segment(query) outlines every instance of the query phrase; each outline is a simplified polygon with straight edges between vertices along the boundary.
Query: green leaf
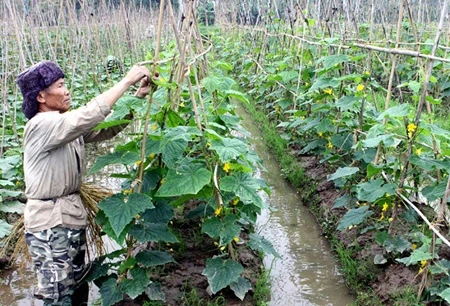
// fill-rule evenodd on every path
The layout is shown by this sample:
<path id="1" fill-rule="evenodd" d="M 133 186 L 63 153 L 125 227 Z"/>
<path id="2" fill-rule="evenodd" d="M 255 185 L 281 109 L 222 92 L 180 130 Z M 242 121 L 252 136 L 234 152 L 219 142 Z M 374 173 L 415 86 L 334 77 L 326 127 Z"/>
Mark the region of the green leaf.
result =
<path id="1" fill-rule="evenodd" d="M 147 287 L 146 292 L 146 293 L 148 297 L 151 301 L 164 301 L 166 300 L 165 293 L 162 291 L 161 284 L 156 282 L 153 282 Z"/>
<path id="2" fill-rule="evenodd" d="M 383 170 L 383 165 L 375 165 L 371 163 L 370 162 L 367 166 L 367 178 L 370 178 L 382 172 Z"/>
<path id="3" fill-rule="evenodd" d="M 364 221 L 365 219 L 373 214 L 373 212 L 369 210 L 369 206 L 361 206 L 361 207 L 349 210 L 342 218 L 339 223 L 337 229 L 338 230 L 342 230 L 346 229 L 351 226 L 358 225 Z"/>
<path id="4" fill-rule="evenodd" d="M 245 155 L 248 151 L 247 145 L 242 140 L 229 138 L 222 138 L 224 139 L 212 141 L 211 144 L 210 149 L 216 151 L 219 157 L 222 162 L 227 162 L 236 158 L 241 155 Z"/>
<path id="5" fill-rule="evenodd" d="M 271 242 L 263 237 L 254 233 L 253 233 L 249 235 L 250 239 L 249 241 L 249 245 L 253 250 L 261 252 L 265 254 L 270 254 L 277 258 L 280 258 L 280 256 L 276 251 L 273 246 Z"/>
<path id="6" fill-rule="evenodd" d="M 390 108 L 385 111 L 378 116 L 377 120 L 380 121 L 387 117 L 403 117 L 408 115 L 408 104 L 404 103 L 406 104 L 401 104 Z"/>
<path id="7" fill-rule="evenodd" d="M 107 165 L 116 164 L 128 165 L 136 163 L 140 158 L 139 154 L 135 153 L 136 152 L 123 151 L 119 151 L 107 155 L 98 157 L 95 162 L 93 166 L 89 171 L 88 175 L 90 175 L 101 169 Z"/>
<path id="8" fill-rule="evenodd" d="M 185 120 L 173 110 L 170 107 L 166 114 L 166 125 L 171 128 L 181 125 L 183 125 L 185 124 Z"/>
<path id="9" fill-rule="evenodd" d="M 430 273 L 434 275 L 441 274 L 450 275 L 450 261 L 446 259 L 443 259 L 439 261 L 430 266 L 429 269 Z"/>
<path id="10" fill-rule="evenodd" d="M 134 193 L 127 197 L 121 193 L 119 194 L 115 194 L 107 198 L 100 202 L 98 206 L 100 207 L 108 218 L 113 229 L 116 235 L 120 236 L 126 225 L 130 223 L 136 215 L 150 208 L 154 208 L 150 197 L 144 194 L 140 194 Z"/>
<path id="11" fill-rule="evenodd" d="M 0 220 L 0 239 L 1 239 L 9 235 L 10 235 L 12 229 L 12 225 L 11 225 L 5 221 L 4 220 Z"/>
<path id="12" fill-rule="evenodd" d="M 408 82 L 408 86 L 416 95 L 419 92 L 421 85 L 419 82 L 413 80 Z"/>
<path id="13" fill-rule="evenodd" d="M 134 221 L 130 221 L 130 222 L 125 228 L 119 236 L 117 236 L 108 218 L 102 210 L 99 210 L 95 217 L 96 223 L 100 225 L 102 227 L 102 231 L 104 231 L 108 236 L 114 240 L 120 245 L 123 243 L 129 230 L 130 230 L 134 223 Z"/>
<path id="14" fill-rule="evenodd" d="M 91 130 L 95 130 L 93 131 L 104 129 L 121 125 L 127 124 L 132 121 L 123 119 L 122 120 L 106 121 L 103 122 L 99 124 L 94 128 Z"/>
<path id="15" fill-rule="evenodd" d="M 341 110 L 343 112 L 347 111 L 351 111 L 356 112 L 358 109 L 358 105 L 357 105 L 360 100 L 356 97 L 351 95 L 352 96 L 343 96 L 336 102 L 335 106 Z"/>
<path id="16" fill-rule="evenodd" d="M 330 87 L 337 87 L 340 83 L 339 81 L 333 78 L 321 77 L 319 79 L 318 77 L 308 91 L 308 93 L 310 93 L 316 90 L 329 88 Z"/>
<path id="17" fill-rule="evenodd" d="M 341 64 L 341 63 L 350 61 L 350 57 L 347 55 L 332 55 L 328 56 L 325 56 L 320 58 L 316 61 L 316 65 L 323 62 L 324 66 L 324 69 L 327 69 L 335 67 L 335 65 Z"/>
<path id="18" fill-rule="evenodd" d="M 115 304 L 123 299 L 123 294 L 120 290 L 118 285 L 117 284 L 117 280 L 114 278 L 110 277 L 107 281 L 103 282 L 99 290 L 100 293 L 102 298 L 102 306 L 110 306 Z"/>
<path id="19" fill-rule="evenodd" d="M 21 203 L 22 202 L 15 200 L 17 201 L 13 201 L 3 202 L 3 204 L 0 204 L 0 211 L 7 213 L 14 213 L 23 214 L 25 206 L 25 204 Z"/>
<path id="20" fill-rule="evenodd" d="M 402 236 L 398 236 L 391 238 L 390 236 L 384 243 L 387 252 L 403 253 L 405 251 L 409 249 L 411 249 L 411 244 L 407 239 Z"/>
<path id="21" fill-rule="evenodd" d="M 419 156 L 417 155 L 412 155 L 409 160 L 411 163 L 425 170 L 430 171 L 434 169 L 435 168 L 441 170 L 446 170 L 448 173 L 450 169 L 450 159 L 446 158 L 445 158 L 441 160 L 437 160 L 433 158 Z"/>
<path id="22" fill-rule="evenodd" d="M 364 201 L 373 202 L 387 194 L 391 195 L 395 194 L 395 190 L 397 187 L 397 185 L 392 183 L 388 184 L 384 184 L 383 180 L 379 179 L 371 180 L 365 183 L 361 183 L 356 186 L 357 192 L 357 196 L 360 201 Z"/>
<path id="23" fill-rule="evenodd" d="M 398 140 L 394 139 L 393 134 L 387 134 L 385 135 L 380 135 L 375 137 L 369 138 L 366 139 L 362 141 L 362 145 L 366 148 L 372 148 L 377 147 L 382 141 L 387 147 L 394 146 L 394 147 L 399 144 L 400 140 Z"/>
<path id="24" fill-rule="evenodd" d="M 165 179 L 165 183 L 159 188 L 155 195 L 155 196 L 160 197 L 170 197 L 179 196 L 187 194 L 196 194 L 206 185 L 210 183 L 211 179 L 212 173 L 206 169 L 203 165 L 191 163 L 180 166 L 177 170 L 170 169 Z"/>
<path id="25" fill-rule="evenodd" d="M 202 273 L 202 275 L 206 276 L 209 284 L 211 288 L 212 293 L 215 294 L 222 289 L 230 285 L 238 280 L 240 276 L 240 274 L 244 272 L 244 268 L 240 264 L 236 262 L 231 259 L 223 260 L 219 257 L 214 259 L 208 258 L 206 261 L 206 266 Z"/>
<path id="26" fill-rule="evenodd" d="M 133 299 L 137 298 L 137 297 L 144 292 L 151 281 L 145 270 L 139 267 L 135 267 L 130 270 L 130 273 L 133 279 L 124 279 L 120 284 L 120 290 L 125 293 Z"/>
<path id="27" fill-rule="evenodd" d="M 416 264 L 423 260 L 429 260 L 433 258 L 427 247 L 427 245 L 423 244 L 420 248 L 413 251 L 409 257 L 400 258 L 395 260 L 406 265 L 407 266 Z"/>
<path id="28" fill-rule="evenodd" d="M 286 83 L 290 82 L 292 80 L 297 80 L 299 75 L 298 70 L 290 70 L 286 71 L 282 71 L 281 73 L 278 74 L 282 77 L 283 82 Z"/>
<path id="29" fill-rule="evenodd" d="M 114 106 L 114 111 L 108 119 L 109 120 L 118 120 L 122 119 L 126 116 L 132 111 L 142 109 L 143 99 L 139 98 L 135 96 L 127 95 L 123 95 L 117 102 Z"/>
<path id="30" fill-rule="evenodd" d="M 147 209 L 144 213 L 141 214 L 141 218 L 147 222 L 150 223 L 163 223 L 167 224 L 174 216 L 174 212 L 172 208 L 167 202 L 163 201 L 159 201 L 155 203 L 154 202 L 155 208 L 151 209 Z"/>
<path id="31" fill-rule="evenodd" d="M 169 230 L 167 224 L 163 223 L 144 223 L 135 225 L 130 229 L 129 233 L 141 243 L 153 241 L 157 242 L 162 241 L 168 243 L 174 243 L 179 241 Z"/>
<path id="32" fill-rule="evenodd" d="M 144 251 L 137 254 L 136 257 L 137 262 L 138 262 L 142 264 L 146 267 L 154 267 L 159 265 L 163 265 L 167 263 L 171 262 L 175 263 L 175 261 L 171 255 L 165 252 L 159 251 Z"/>
<path id="33" fill-rule="evenodd" d="M 6 186 L 15 187 L 14 183 L 8 180 L 6 180 L 0 179 L 0 186 Z"/>
<path id="34" fill-rule="evenodd" d="M 225 217 L 223 221 L 219 218 L 215 217 L 208 219 L 203 222 L 201 232 L 208 234 L 212 238 L 216 238 L 220 237 L 219 245 L 225 245 L 232 241 L 235 237 L 239 237 L 241 231 L 241 227 L 236 223 L 238 219 L 237 215 L 230 214 Z"/>
<path id="35" fill-rule="evenodd" d="M 136 259 L 134 257 L 130 257 L 125 260 L 126 261 L 121 262 L 121 263 L 119 267 L 119 273 L 121 273 L 121 274 L 127 270 L 135 266 L 136 264 Z"/>
<path id="36" fill-rule="evenodd" d="M 358 167 L 340 167 L 342 168 L 338 168 L 336 172 L 328 176 L 328 181 L 335 180 L 344 177 L 350 176 L 360 171 Z"/>
<path id="37" fill-rule="evenodd" d="M 167 143 L 162 143 L 160 150 L 162 154 L 162 158 L 165 164 L 170 168 L 174 168 L 176 164 L 183 155 L 188 145 L 188 141 L 181 139 L 177 139 L 171 141 Z"/>
<path id="38" fill-rule="evenodd" d="M 444 299 L 447 303 L 450 303 L 450 288 L 448 288 L 439 293 L 439 296 Z"/>
<path id="39" fill-rule="evenodd" d="M 252 289 L 251 283 L 245 278 L 241 277 L 239 277 L 237 281 L 232 283 L 230 286 L 230 287 L 238 298 L 242 301 L 243 301 L 247 292 Z"/>
<path id="40" fill-rule="evenodd" d="M 381 254 L 376 254 L 374 258 L 374 264 L 379 265 L 385 264 L 387 261 L 387 259 Z"/>
<path id="41" fill-rule="evenodd" d="M 243 93 L 235 90 L 228 90 L 224 93 L 226 93 L 226 95 L 241 102 L 245 103 L 249 103 L 248 97 Z"/>
<path id="42" fill-rule="evenodd" d="M 336 200 L 332 208 L 334 209 L 335 208 L 345 207 L 350 208 L 350 205 L 355 201 L 351 201 L 354 199 L 348 194 L 344 194 L 344 195 L 336 199 Z"/>
<path id="43" fill-rule="evenodd" d="M 257 192 L 261 187 L 257 180 L 252 177 L 251 174 L 239 172 L 225 177 L 221 179 L 220 186 L 221 190 L 230 192 L 234 192 L 243 201 L 250 202 L 257 206 L 261 208 L 265 208 L 265 204 L 261 197 Z"/>

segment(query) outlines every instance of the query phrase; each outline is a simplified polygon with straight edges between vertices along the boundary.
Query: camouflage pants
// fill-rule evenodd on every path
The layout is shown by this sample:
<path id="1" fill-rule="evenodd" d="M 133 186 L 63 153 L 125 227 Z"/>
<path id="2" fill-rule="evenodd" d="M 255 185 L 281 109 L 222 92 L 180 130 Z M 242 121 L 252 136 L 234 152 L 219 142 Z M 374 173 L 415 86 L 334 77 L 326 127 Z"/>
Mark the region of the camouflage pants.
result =
<path id="1" fill-rule="evenodd" d="M 86 232 L 83 228 L 78 230 L 60 227 L 56 227 L 43 231 L 34 233 L 26 232 L 25 237 L 34 267 L 37 272 L 38 285 L 35 294 L 36 298 L 44 300 L 44 305 L 50 305 L 59 306 L 72 305 L 72 297 L 78 277 L 82 272 L 85 264 Z"/>

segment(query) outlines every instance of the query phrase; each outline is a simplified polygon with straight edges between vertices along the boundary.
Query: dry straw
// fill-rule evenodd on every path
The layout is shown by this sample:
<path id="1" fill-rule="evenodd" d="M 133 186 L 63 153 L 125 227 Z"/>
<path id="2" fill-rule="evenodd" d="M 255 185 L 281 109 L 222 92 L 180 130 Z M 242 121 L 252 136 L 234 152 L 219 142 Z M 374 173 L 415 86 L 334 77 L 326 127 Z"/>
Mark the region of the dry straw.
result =
<path id="1" fill-rule="evenodd" d="M 82 201 L 88 213 L 87 244 L 88 256 L 90 259 L 95 256 L 99 256 L 104 254 L 104 246 L 101 233 L 101 228 L 95 221 L 95 217 L 98 210 L 98 203 L 112 194 L 112 192 L 104 188 L 92 185 L 83 184 L 80 191 Z M 2 241 L 3 247 L 0 251 L 0 258 L 8 258 L 10 264 L 17 263 L 20 268 L 25 268 L 32 262 L 26 245 L 24 231 L 24 218 L 23 216 L 15 222 L 12 229 L 12 233 Z M 8 254 L 12 251 L 12 255 Z"/>

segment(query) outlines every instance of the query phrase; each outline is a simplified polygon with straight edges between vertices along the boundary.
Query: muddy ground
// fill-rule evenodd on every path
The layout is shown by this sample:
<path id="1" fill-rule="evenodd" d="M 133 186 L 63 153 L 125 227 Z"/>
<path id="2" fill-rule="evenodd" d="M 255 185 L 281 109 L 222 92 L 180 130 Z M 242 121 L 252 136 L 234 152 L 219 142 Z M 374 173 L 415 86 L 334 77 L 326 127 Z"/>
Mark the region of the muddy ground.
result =
<path id="1" fill-rule="evenodd" d="M 314 156 L 303 156 L 301 159 L 306 175 L 312 179 L 315 198 L 310 206 L 324 230 L 324 235 L 332 236 L 331 239 L 336 239 L 343 244 L 345 248 L 351 248 L 357 246 L 358 251 L 353 254 L 353 259 L 360 263 L 360 270 L 356 272 L 360 282 L 370 288 L 373 288 L 373 293 L 376 294 L 384 305 L 392 305 L 392 298 L 401 291 L 410 288 L 417 293 L 422 277 L 418 272 L 417 267 L 410 267 L 390 261 L 383 265 L 374 265 L 374 257 L 378 254 L 385 255 L 384 247 L 378 245 L 375 241 L 375 231 L 369 231 L 363 234 L 360 233 L 361 229 L 356 228 L 349 230 L 340 232 L 335 230 L 338 221 L 346 212 L 345 208 L 332 209 L 335 201 L 342 194 L 334 186 L 333 182 L 327 181 L 327 175 L 331 173 L 324 165 L 319 162 L 319 158 Z M 405 225 L 400 220 L 396 225 L 394 220 L 390 228 L 391 233 L 400 233 L 405 230 Z M 396 212 L 399 216 L 400 211 Z"/>

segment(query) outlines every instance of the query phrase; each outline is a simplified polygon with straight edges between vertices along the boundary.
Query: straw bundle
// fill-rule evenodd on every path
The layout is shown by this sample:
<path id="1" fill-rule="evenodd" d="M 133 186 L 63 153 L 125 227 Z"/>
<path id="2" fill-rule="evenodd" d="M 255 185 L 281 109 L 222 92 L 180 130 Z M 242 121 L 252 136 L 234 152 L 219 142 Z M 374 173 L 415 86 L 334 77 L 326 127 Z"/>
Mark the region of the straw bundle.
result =
<path id="1" fill-rule="evenodd" d="M 104 199 L 112 194 L 112 192 L 104 188 L 92 185 L 82 184 L 80 192 L 82 201 L 88 213 L 87 244 L 87 252 L 90 259 L 91 257 L 90 250 L 97 256 L 104 254 L 104 247 L 101 235 L 101 228 L 95 221 L 95 217 L 98 210 L 97 204 Z M 17 262 L 20 268 L 24 268 L 31 262 L 31 258 L 29 254 L 25 239 L 24 230 L 24 217 L 22 216 L 14 224 L 10 235 L 2 241 L 3 246 L 0 252 L 0 258 L 8 258 L 10 264 Z M 8 254 L 12 249 L 12 255 Z"/>

